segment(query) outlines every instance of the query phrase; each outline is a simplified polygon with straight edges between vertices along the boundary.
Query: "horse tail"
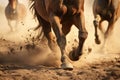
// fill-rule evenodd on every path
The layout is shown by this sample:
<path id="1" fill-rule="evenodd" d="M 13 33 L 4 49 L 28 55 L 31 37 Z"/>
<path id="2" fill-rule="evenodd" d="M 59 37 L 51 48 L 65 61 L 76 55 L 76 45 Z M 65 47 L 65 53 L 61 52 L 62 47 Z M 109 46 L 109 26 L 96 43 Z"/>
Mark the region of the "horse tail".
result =
<path id="1" fill-rule="evenodd" d="M 36 38 L 37 39 L 42 39 L 44 35 L 43 32 L 42 26 L 41 23 L 41 19 L 38 17 L 39 15 L 36 10 L 34 4 L 35 6 L 34 1 L 35 0 L 30 0 L 30 7 L 29 8 L 32 12 L 35 20 L 36 17 L 39 22 L 38 26 L 37 26 L 34 28 L 32 28 L 33 31 L 39 30 L 39 32 Z M 30 31 L 31 29 L 27 30 Z"/>
<path id="2" fill-rule="evenodd" d="M 34 4 L 35 6 L 34 0 L 29 0 L 29 8 L 32 13 L 34 13 L 34 10 L 35 9 Z M 35 14 L 34 14 L 34 18 L 35 18 Z"/>

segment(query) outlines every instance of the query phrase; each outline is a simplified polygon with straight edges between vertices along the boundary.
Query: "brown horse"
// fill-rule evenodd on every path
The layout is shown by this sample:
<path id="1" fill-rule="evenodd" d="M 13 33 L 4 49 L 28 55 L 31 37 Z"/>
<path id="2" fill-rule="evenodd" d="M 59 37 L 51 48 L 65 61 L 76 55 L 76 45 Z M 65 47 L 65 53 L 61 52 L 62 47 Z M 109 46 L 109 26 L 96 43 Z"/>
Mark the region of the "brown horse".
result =
<path id="1" fill-rule="evenodd" d="M 61 53 L 61 63 L 62 61 L 61 68 L 64 69 L 73 69 L 73 68 L 72 64 L 68 61 L 66 54 L 66 49 L 65 51 L 66 43 L 66 36 L 70 31 L 72 25 L 74 24 L 79 30 L 79 34 L 78 36 L 79 40 L 79 44 L 77 48 L 75 50 L 71 51 L 70 56 L 69 54 L 70 59 L 75 61 L 79 59 L 79 57 L 82 53 L 82 49 L 84 42 L 86 39 L 88 34 L 85 27 L 84 12 L 84 0 L 32 0 L 33 3 L 34 1 L 33 8 L 35 9 L 35 13 L 37 17 L 40 24 L 42 25 L 44 33 L 48 40 L 48 44 L 51 50 L 54 51 L 55 51 L 56 41 L 60 49 Z M 51 27 L 56 35 L 54 36 L 51 30 Z M 55 36 L 56 36 L 57 39 L 55 40 Z"/>
<path id="2" fill-rule="evenodd" d="M 120 15 L 120 1 L 118 0 L 94 0 L 93 8 L 93 12 L 95 19 L 93 22 L 94 23 L 95 31 L 95 38 L 96 36 L 95 42 L 98 44 L 102 43 L 101 42 L 98 35 L 97 28 L 98 26 L 99 28 L 103 33 L 103 26 L 101 25 L 104 20 L 107 20 L 109 24 L 108 23 L 108 27 L 105 33 L 105 38 L 107 38 L 110 33 L 112 33 L 113 28 L 115 23 L 118 19 Z"/>
<path id="3" fill-rule="evenodd" d="M 9 0 L 9 2 L 5 9 L 5 15 L 8 21 L 8 24 L 12 32 L 13 30 L 14 32 L 14 29 L 12 25 L 11 22 L 14 21 L 15 21 L 15 26 L 14 27 L 17 27 L 18 22 L 21 20 L 23 20 L 26 15 L 26 9 L 25 5 L 22 4 L 17 1 L 19 0 Z"/>

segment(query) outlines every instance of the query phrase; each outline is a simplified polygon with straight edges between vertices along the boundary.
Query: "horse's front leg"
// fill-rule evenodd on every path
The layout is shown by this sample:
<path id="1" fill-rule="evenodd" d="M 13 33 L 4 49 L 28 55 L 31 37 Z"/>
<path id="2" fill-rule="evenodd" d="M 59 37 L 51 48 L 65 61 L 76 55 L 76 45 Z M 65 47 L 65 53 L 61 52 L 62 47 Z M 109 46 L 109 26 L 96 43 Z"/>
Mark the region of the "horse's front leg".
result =
<path id="1" fill-rule="evenodd" d="M 79 40 L 79 44 L 77 48 L 74 50 L 70 52 L 69 56 L 71 60 L 75 61 L 79 60 L 79 56 L 83 55 L 82 54 L 82 51 L 83 45 L 86 39 L 88 34 L 86 30 L 85 25 L 84 15 L 83 11 L 80 13 L 75 15 L 74 18 L 74 22 L 75 26 L 79 29 L 78 36 Z"/>
<path id="2" fill-rule="evenodd" d="M 66 69 L 72 70 L 73 68 L 72 64 L 68 61 L 66 54 L 65 48 L 66 44 L 66 38 L 62 31 L 62 30 L 60 22 L 60 18 L 59 17 L 52 14 L 50 17 L 50 22 L 52 26 L 54 32 L 57 38 L 57 43 L 60 49 L 61 53 L 61 59 L 62 65 L 61 63 L 61 68 Z"/>
<path id="3" fill-rule="evenodd" d="M 95 40 L 96 44 L 100 44 L 101 43 L 99 37 L 97 27 L 98 29 L 98 27 L 102 29 L 100 26 L 101 23 L 100 22 L 101 20 L 100 15 L 96 15 L 95 18 L 95 20 L 93 22 L 95 30 Z"/>
<path id="4" fill-rule="evenodd" d="M 18 19 L 15 20 L 14 31 L 16 31 L 18 27 L 19 21 Z"/>
<path id="5" fill-rule="evenodd" d="M 14 32 L 12 31 L 14 31 L 13 27 L 11 23 L 11 20 L 8 19 L 8 24 L 10 28 L 10 31 Z"/>

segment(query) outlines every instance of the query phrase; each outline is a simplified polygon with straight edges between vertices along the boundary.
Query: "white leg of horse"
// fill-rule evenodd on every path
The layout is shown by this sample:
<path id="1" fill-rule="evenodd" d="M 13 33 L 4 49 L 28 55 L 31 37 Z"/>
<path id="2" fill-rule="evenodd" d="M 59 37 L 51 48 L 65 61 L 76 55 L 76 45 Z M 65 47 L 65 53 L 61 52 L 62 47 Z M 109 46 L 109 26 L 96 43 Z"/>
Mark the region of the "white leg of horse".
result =
<path id="1" fill-rule="evenodd" d="M 16 31 L 18 27 L 18 20 L 16 20 L 15 23 L 14 27 L 14 31 Z"/>
<path id="2" fill-rule="evenodd" d="M 11 22 L 12 21 L 8 20 L 8 24 L 10 28 L 10 31 L 14 32 L 12 31 L 14 31 L 12 25 L 11 26 Z"/>

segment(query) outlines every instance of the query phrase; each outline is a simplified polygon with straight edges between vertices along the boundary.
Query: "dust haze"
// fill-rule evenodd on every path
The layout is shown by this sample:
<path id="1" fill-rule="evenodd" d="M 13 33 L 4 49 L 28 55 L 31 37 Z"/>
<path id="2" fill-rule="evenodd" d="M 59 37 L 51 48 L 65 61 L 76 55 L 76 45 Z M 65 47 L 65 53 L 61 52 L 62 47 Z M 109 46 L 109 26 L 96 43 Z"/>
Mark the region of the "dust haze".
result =
<path id="1" fill-rule="evenodd" d="M 113 54 L 115 53 L 119 53 L 120 51 L 120 45 L 119 38 L 120 40 L 119 30 L 120 30 L 119 27 L 120 22 L 119 22 L 120 20 L 117 21 L 114 28 L 113 33 L 108 38 L 104 44 L 104 41 L 103 36 L 104 36 L 103 34 L 99 32 L 100 36 L 101 34 L 100 39 L 102 40 L 102 44 L 100 45 L 96 45 L 94 41 L 94 28 L 93 24 L 94 16 L 93 18 L 92 8 L 93 0 L 89 1 L 86 1 L 85 4 L 85 23 L 88 33 L 88 37 L 84 45 L 83 51 L 85 54 L 90 52 L 87 50 L 91 49 L 92 52 L 89 54 L 95 54 L 94 57 L 96 54 L 103 55 L 105 53 Z M 7 20 L 4 13 L 5 7 L 6 4 L 7 6 L 7 1 L 6 3 L 3 7 L 3 5 L 0 6 L 0 12 L 1 10 L 0 17 L 0 21 L 1 19 L 0 26 L 1 24 L 0 29 L 0 38 L 3 39 L 13 42 L 15 42 L 17 44 L 24 44 L 26 41 L 30 43 L 30 41 L 25 40 L 27 39 L 31 40 L 32 38 L 30 37 L 33 36 L 31 37 L 38 36 L 36 35 L 40 32 L 38 31 L 34 31 L 28 32 L 28 30 L 37 26 L 38 24 L 37 20 L 34 17 L 32 11 L 30 11 L 29 6 L 27 3 L 27 0 L 26 2 L 22 1 L 22 3 L 26 6 L 27 10 L 27 15 L 23 21 L 19 21 L 16 31 L 12 32 L 10 32 L 10 27 L 8 25 Z M 70 33 L 67 36 L 67 46 L 66 48 L 68 52 L 72 50 L 72 48 L 77 46 L 78 40 L 78 35 L 77 31 L 78 32 L 77 28 L 73 26 Z M 108 23 L 104 23 L 105 29 L 107 25 L 107 24 Z M 28 36 L 30 35 L 32 36 Z M 40 43 L 39 45 L 41 45 Z M 47 42 L 46 43 L 47 45 Z"/>
<path id="2" fill-rule="evenodd" d="M 23 2 L 25 1 L 22 0 L 22 3 L 25 4 L 25 5 L 27 9 L 27 15 L 24 20 L 25 21 L 20 21 L 17 26 L 16 31 L 12 32 L 10 32 L 10 28 L 8 25 L 7 20 L 4 13 L 5 7 L 7 4 L 7 3 L 4 5 L 0 5 L 0 63 L 6 64 L 8 63 L 12 64 L 14 63 L 15 65 L 20 64 L 28 66 L 29 65 L 36 66 L 34 65 L 39 65 L 43 64 L 43 65 L 59 67 L 60 61 L 60 53 L 59 48 L 57 53 L 55 53 L 51 52 L 47 45 L 47 41 L 45 37 L 43 40 L 34 40 L 33 37 L 36 37 L 39 32 L 39 30 L 35 31 L 30 30 L 28 33 L 28 30 L 37 26 L 38 24 L 37 20 L 35 19 L 32 13 L 29 9 L 29 7 L 27 1 Z M 86 41 L 85 42 L 83 49 L 83 54 L 80 58 L 79 61 L 73 62 L 71 61 L 73 65 L 74 65 L 76 69 L 75 70 L 78 68 L 80 68 L 89 64 L 98 63 L 105 61 L 105 62 L 109 61 L 114 60 L 117 58 L 120 58 L 120 37 L 119 33 L 120 31 L 120 18 L 115 24 L 115 26 L 112 34 L 105 40 L 104 41 L 104 35 L 99 31 L 100 38 L 102 41 L 103 42 L 99 45 L 95 44 L 94 30 L 93 22 L 94 18 L 93 16 L 92 9 L 93 0 L 85 0 L 85 25 L 88 32 L 88 37 Z M 78 30 L 73 24 L 71 31 L 67 36 L 67 44 L 66 49 L 68 53 L 75 47 L 78 45 Z M 106 28 L 108 23 L 106 22 L 104 22 L 105 30 Z M 62 78 L 60 79 L 64 79 L 66 80 L 66 78 Z M 63 72 L 65 71 L 61 71 L 65 74 L 67 74 Z M 47 80 L 43 78 L 41 78 L 44 80 Z M 51 78 L 51 79 L 55 80 L 56 79 Z M 22 75 L 24 72 L 23 70 L 23 72 Z M 33 43 L 34 41 L 34 45 Z"/>

